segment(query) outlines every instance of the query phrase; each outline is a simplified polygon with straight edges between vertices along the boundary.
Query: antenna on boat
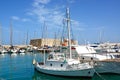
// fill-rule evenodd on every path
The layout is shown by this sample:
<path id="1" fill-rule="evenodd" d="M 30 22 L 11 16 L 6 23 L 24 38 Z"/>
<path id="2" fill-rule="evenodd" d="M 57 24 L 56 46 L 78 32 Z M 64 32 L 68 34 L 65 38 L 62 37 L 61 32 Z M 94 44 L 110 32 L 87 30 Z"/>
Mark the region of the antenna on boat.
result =
<path id="1" fill-rule="evenodd" d="M 67 22 L 68 34 L 68 44 L 70 56 L 70 60 L 72 58 L 71 49 L 71 42 L 70 29 L 70 12 L 68 7 L 67 6 L 66 13 Z"/>

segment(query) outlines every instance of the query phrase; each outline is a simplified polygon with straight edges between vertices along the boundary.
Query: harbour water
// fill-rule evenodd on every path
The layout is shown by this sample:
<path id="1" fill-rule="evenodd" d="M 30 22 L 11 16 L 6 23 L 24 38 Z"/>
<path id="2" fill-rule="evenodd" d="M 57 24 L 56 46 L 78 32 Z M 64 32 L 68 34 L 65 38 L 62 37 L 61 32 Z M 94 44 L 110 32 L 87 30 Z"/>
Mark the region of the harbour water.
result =
<path id="1" fill-rule="evenodd" d="M 98 75 L 96 74 L 92 77 L 94 78 L 75 78 L 61 77 L 48 75 L 41 73 L 40 73 L 33 69 L 35 68 L 33 67 L 32 62 L 33 58 L 36 58 L 37 61 L 42 61 L 43 59 L 43 54 L 41 53 L 25 53 L 23 56 L 23 54 L 21 55 L 19 54 L 15 55 L 17 56 L 8 54 L 2 55 L 0 55 L 0 80 L 118 80 L 120 79 L 120 75 L 114 74 L 106 74 Z"/>

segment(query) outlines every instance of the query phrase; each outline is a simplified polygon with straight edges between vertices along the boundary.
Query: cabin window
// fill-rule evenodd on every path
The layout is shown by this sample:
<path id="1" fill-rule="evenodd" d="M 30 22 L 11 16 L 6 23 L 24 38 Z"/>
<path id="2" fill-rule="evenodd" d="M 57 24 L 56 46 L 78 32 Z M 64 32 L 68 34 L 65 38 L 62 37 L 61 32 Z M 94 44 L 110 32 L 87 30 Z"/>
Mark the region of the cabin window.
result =
<path id="1" fill-rule="evenodd" d="M 82 59 L 84 60 L 84 56 Z"/>
<path id="2" fill-rule="evenodd" d="M 93 60 L 92 56 L 91 59 L 92 60 Z"/>
<path id="3" fill-rule="evenodd" d="M 90 71 L 87 73 L 90 74 Z"/>
<path id="4" fill-rule="evenodd" d="M 52 64 L 49 65 L 52 66 Z"/>
<path id="5" fill-rule="evenodd" d="M 49 55 L 49 58 L 47 59 L 53 59 L 53 55 Z"/>
<path id="6" fill-rule="evenodd" d="M 61 67 L 63 67 L 63 64 L 61 64 Z"/>

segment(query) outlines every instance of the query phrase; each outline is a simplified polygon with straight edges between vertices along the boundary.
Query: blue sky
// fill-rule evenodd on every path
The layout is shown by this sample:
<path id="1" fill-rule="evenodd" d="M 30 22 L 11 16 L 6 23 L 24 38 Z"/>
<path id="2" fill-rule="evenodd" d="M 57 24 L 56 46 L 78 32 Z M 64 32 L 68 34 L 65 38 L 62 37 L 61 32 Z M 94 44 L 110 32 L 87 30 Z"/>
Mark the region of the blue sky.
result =
<path id="1" fill-rule="evenodd" d="M 54 38 L 55 33 L 57 33 L 58 37 L 60 36 L 63 26 L 62 21 L 65 16 L 66 6 L 68 5 L 70 8 L 71 25 L 74 37 L 76 39 L 82 44 L 83 43 L 86 41 L 89 41 L 90 43 L 99 42 L 100 39 L 104 42 L 108 41 L 111 42 L 120 42 L 120 4 L 119 6 L 120 0 L 0 0 L 0 23 L 2 26 L 2 43 L 5 44 L 9 44 L 10 42 L 9 38 L 10 34 L 10 21 L 12 21 L 13 31 L 13 44 L 24 44 L 26 39 L 27 31 L 28 33 L 28 38 L 29 40 L 33 38 L 41 38 L 42 32 L 42 28 L 44 24 L 44 20 L 45 21 L 47 28 L 47 37 L 52 38 Z M 101 39 L 100 38 L 100 32 L 101 34 Z"/>

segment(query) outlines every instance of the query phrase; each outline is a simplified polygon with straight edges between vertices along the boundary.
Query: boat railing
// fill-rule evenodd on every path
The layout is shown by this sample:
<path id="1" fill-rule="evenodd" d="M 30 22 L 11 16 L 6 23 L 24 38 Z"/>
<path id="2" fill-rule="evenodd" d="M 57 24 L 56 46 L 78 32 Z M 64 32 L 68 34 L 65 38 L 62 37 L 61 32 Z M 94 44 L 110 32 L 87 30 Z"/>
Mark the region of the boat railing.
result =
<path id="1" fill-rule="evenodd" d="M 40 65 L 44 65 L 44 62 L 39 62 L 38 64 Z"/>
<path id="2" fill-rule="evenodd" d="M 66 68 L 66 69 L 71 70 L 79 69 L 79 65 L 77 64 L 71 64 L 73 65 L 68 65 Z"/>

